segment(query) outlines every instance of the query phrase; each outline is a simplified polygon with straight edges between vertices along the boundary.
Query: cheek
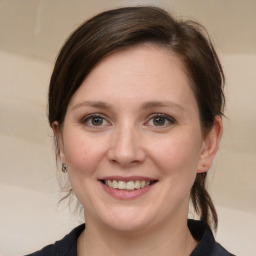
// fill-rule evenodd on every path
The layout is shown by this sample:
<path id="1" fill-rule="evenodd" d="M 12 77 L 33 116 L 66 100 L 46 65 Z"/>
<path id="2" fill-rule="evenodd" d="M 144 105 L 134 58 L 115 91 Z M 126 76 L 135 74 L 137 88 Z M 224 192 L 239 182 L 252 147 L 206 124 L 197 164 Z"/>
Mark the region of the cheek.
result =
<path id="1" fill-rule="evenodd" d="M 70 182 L 74 192 L 76 196 L 83 206 L 92 204 L 91 198 L 94 198 L 91 193 L 94 191 L 93 187 L 97 179 L 97 173 L 96 171 L 102 161 L 104 153 L 104 143 L 98 143 L 93 139 L 88 136 L 85 137 L 84 135 L 80 136 L 76 132 L 76 136 L 71 136 L 69 137 L 66 133 L 64 148 L 64 152 L 69 171 L 68 172 Z"/>
<path id="2" fill-rule="evenodd" d="M 85 175 L 93 173 L 97 165 L 102 158 L 105 152 L 103 140 L 101 143 L 96 143 L 100 141 L 94 139 L 89 136 L 85 136 L 84 137 L 82 133 L 80 137 L 77 132 L 76 136 L 67 136 L 70 134 L 67 134 L 64 143 L 64 152 L 65 158 L 71 173 L 75 172 L 77 174 Z"/>
<path id="3" fill-rule="evenodd" d="M 154 154 L 155 163 L 160 167 L 159 169 L 167 175 L 178 176 L 176 177 L 184 176 L 185 179 L 190 177 L 190 178 L 195 176 L 199 159 L 200 151 L 200 142 L 199 144 L 200 139 L 198 140 L 194 134 L 194 138 L 189 136 L 175 136 L 171 137 L 164 140 L 160 143 L 158 143 L 158 147 L 154 147 L 156 152 L 150 154 Z"/>

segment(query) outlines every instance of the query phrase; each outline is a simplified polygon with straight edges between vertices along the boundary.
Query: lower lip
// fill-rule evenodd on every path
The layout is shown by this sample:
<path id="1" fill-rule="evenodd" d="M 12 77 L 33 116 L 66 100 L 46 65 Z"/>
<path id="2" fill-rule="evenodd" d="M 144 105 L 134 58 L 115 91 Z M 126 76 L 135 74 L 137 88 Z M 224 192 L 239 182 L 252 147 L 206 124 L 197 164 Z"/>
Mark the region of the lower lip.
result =
<path id="1" fill-rule="evenodd" d="M 104 190 L 110 195 L 115 198 L 123 200 L 135 199 L 141 196 L 149 191 L 156 183 L 154 183 L 145 187 L 139 189 L 131 190 L 125 190 L 115 189 L 108 186 L 101 182 L 102 185 Z"/>

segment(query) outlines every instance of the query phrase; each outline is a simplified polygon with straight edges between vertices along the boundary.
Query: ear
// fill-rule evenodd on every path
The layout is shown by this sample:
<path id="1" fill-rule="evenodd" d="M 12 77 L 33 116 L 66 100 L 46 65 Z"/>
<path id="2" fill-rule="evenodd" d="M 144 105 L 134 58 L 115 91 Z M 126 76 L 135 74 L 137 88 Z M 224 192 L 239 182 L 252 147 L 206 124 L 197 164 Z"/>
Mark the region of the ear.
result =
<path id="1" fill-rule="evenodd" d="M 223 128 L 222 119 L 220 116 L 216 116 L 214 122 L 214 123 L 211 129 L 207 134 L 204 139 L 200 155 L 200 157 L 197 170 L 198 170 L 198 174 L 199 173 L 207 172 L 210 168 L 211 166 L 218 149 L 219 143 L 222 136 L 222 132 Z"/>
<path id="2" fill-rule="evenodd" d="M 52 128 L 55 138 L 56 146 L 58 150 L 58 152 L 61 162 L 65 163 L 65 157 L 63 147 L 63 142 L 60 126 L 58 121 L 54 121 L 52 124 Z"/>

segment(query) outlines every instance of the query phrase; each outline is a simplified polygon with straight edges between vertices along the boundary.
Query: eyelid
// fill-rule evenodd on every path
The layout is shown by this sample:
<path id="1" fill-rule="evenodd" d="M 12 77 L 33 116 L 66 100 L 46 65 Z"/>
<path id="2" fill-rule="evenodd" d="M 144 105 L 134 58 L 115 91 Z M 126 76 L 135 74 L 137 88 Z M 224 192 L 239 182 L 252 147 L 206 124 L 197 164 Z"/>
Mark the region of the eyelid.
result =
<path id="1" fill-rule="evenodd" d="M 176 123 L 175 117 L 174 119 L 172 116 L 162 113 L 154 113 L 148 116 L 146 124 L 151 120 L 156 117 L 162 117 L 166 119 L 169 123 L 174 124 Z M 163 127 L 167 126 L 165 125 L 163 126 L 162 127 Z M 162 126 L 158 126 L 160 127 Z"/>
<path id="2" fill-rule="evenodd" d="M 93 113 L 89 114 L 85 116 L 81 119 L 81 121 L 83 124 L 88 123 L 88 122 L 91 118 L 98 117 L 102 118 L 103 119 L 110 125 L 110 121 L 109 123 L 108 119 L 104 114 L 100 113 Z M 94 126 L 90 125 L 93 127 L 99 128 L 100 127 L 105 126 L 107 125 L 98 126 Z"/>

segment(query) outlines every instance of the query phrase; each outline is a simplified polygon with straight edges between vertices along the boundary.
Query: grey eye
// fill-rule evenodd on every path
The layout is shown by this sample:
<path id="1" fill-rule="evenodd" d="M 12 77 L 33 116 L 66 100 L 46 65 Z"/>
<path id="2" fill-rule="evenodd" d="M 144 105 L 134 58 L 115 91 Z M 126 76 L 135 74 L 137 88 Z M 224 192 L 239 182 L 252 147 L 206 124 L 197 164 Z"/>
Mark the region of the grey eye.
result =
<path id="1" fill-rule="evenodd" d="M 149 121 L 148 120 L 147 125 L 148 125 L 156 127 L 166 127 L 172 124 L 175 124 L 175 119 L 172 117 L 168 115 L 161 113 L 156 113 L 151 115 Z"/>
<path id="2" fill-rule="evenodd" d="M 100 126 L 103 125 L 103 120 L 104 122 L 103 118 L 99 117 L 92 117 L 91 120 L 92 125 L 96 126 Z"/>
<path id="3" fill-rule="evenodd" d="M 166 121 L 166 118 L 164 117 L 159 117 L 161 116 L 157 117 L 154 117 L 153 120 L 153 124 L 157 126 L 160 126 L 165 125 Z"/>
<path id="4" fill-rule="evenodd" d="M 89 115 L 82 119 L 82 123 L 87 126 L 91 127 L 95 127 L 108 126 L 109 124 L 105 117 L 98 114 L 92 114 L 90 115 Z"/>

